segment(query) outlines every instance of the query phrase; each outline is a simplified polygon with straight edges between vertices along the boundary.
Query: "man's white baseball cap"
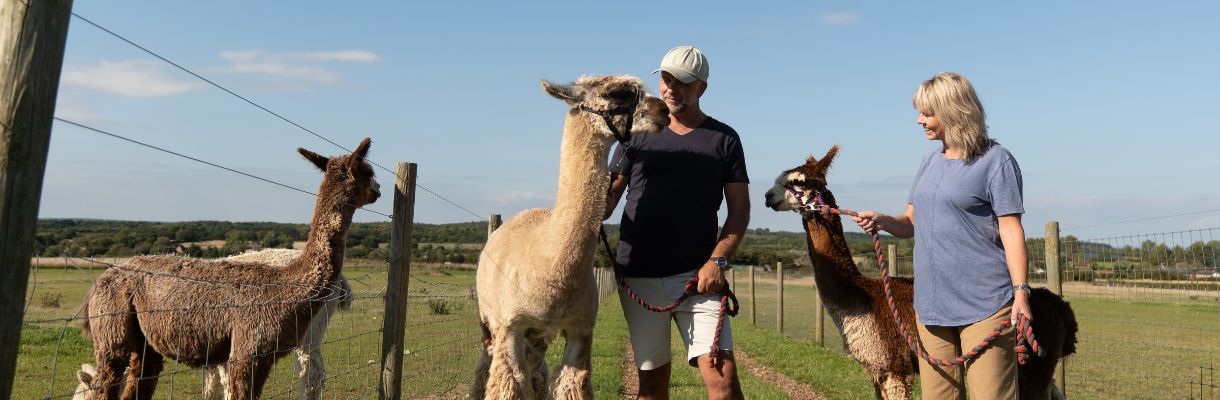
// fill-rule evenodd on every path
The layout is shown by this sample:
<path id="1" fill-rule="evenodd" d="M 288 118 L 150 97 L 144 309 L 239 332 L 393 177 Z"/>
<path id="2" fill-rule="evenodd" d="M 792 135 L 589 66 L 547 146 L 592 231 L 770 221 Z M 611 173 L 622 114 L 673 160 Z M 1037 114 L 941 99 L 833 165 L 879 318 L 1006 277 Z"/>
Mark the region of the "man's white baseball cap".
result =
<path id="1" fill-rule="evenodd" d="M 697 79 L 706 82 L 709 75 L 709 68 L 707 60 L 701 51 L 691 46 L 679 46 L 672 49 L 664 56 L 659 67 L 653 71 L 654 74 L 661 71 L 668 72 L 681 82 L 687 84 L 694 82 Z"/>

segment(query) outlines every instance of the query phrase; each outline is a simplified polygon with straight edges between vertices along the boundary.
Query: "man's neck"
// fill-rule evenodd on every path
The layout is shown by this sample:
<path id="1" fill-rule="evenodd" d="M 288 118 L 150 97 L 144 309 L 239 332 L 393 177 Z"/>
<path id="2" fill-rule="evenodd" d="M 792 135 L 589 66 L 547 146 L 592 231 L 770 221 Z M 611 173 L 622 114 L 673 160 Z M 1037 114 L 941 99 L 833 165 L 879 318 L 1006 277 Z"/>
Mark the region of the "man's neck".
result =
<path id="1" fill-rule="evenodd" d="M 670 113 L 671 121 L 669 128 L 679 134 L 685 134 L 691 132 L 704 122 L 708 116 L 696 107 L 692 108 L 676 114 Z"/>

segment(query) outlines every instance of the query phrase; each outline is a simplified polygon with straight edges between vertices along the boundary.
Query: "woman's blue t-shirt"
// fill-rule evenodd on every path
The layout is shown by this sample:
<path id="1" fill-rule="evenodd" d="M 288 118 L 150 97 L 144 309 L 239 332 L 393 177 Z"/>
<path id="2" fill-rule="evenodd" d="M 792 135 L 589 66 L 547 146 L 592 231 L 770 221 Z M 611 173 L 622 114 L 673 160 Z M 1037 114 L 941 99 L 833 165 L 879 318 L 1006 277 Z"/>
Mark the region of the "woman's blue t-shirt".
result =
<path id="1" fill-rule="evenodd" d="M 915 291 L 914 305 L 920 321 L 926 325 L 943 326 L 959 326 L 971 324 L 989 317 L 1011 300 L 1013 293 L 1004 250 L 999 236 L 997 216 L 1024 213 L 1022 197 L 1022 180 L 1019 166 L 1009 151 L 998 144 L 994 144 L 972 163 L 968 164 L 959 159 L 946 158 L 941 147 L 927 154 L 918 170 L 908 201 L 913 206 L 915 233 L 914 261 Z"/>

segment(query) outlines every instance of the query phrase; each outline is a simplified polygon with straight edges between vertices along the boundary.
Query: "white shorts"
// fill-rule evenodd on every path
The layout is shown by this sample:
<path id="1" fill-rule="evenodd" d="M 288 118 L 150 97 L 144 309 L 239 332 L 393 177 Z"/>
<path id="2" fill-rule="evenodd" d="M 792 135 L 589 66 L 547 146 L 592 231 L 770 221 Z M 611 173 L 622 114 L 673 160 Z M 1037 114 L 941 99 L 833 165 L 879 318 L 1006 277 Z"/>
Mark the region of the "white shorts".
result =
<path id="1" fill-rule="evenodd" d="M 619 296 L 629 329 L 631 342 L 635 355 L 636 366 L 641 370 L 653 370 L 668 364 L 672 360 L 671 349 L 670 318 L 675 322 L 687 350 L 688 365 L 695 366 L 697 357 L 710 353 L 721 305 L 719 294 L 707 295 L 692 295 L 674 310 L 666 313 L 658 313 L 645 309 L 634 300 L 620 287 Z M 659 307 L 670 305 L 683 294 L 686 282 L 698 272 L 696 270 L 662 278 L 626 278 L 627 283 L 646 303 Z M 732 351 L 733 345 L 729 318 L 726 314 L 720 334 L 720 346 L 722 350 Z"/>

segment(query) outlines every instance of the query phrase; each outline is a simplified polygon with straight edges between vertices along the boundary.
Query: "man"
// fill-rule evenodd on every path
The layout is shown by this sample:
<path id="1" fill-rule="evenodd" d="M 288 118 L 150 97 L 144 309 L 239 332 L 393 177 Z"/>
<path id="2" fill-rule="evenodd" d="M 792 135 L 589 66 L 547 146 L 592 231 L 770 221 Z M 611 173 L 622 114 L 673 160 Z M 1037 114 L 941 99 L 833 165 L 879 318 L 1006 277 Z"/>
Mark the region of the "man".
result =
<path id="1" fill-rule="evenodd" d="M 620 173 L 612 184 L 607 198 L 607 219 L 628 187 L 615 262 L 622 268 L 628 285 L 650 304 L 661 306 L 671 304 L 683 293 L 685 283 L 697 274 L 699 294 L 686 299 L 681 306 L 669 313 L 655 313 L 644 309 L 620 290 L 620 298 L 629 329 L 639 375 L 640 399 L 668 399 L 670 372 L 670 319 L 676 323 L 687 350 L 687 364 L 698 367 L 710 399 L 743 399 L 736 371 L 731 332 L 727 315 L 719 336 L 721 351 L 717 356 L 717 365 L 712 365 L 710 354 L 719 314 L 721 292 L 726 286 L 725 273 L 732 255 L 744 235 L 749 219 L 748 180 L 740 138 L 732 128 L 703 113 L 699 101 L 707 87 L 708 61 L 700 50 L 686 45 L 670 50 L 654 73 L 660 72 L 660 96 L 670 110 L 671 124 L 659 133 L 632 136 L 626 152 L 619 148 L 611 162 L 611 171 Z M 719 209 L 723 198 L 727 204 L 727 217 L 722 231 L 717 235 Z"/>

